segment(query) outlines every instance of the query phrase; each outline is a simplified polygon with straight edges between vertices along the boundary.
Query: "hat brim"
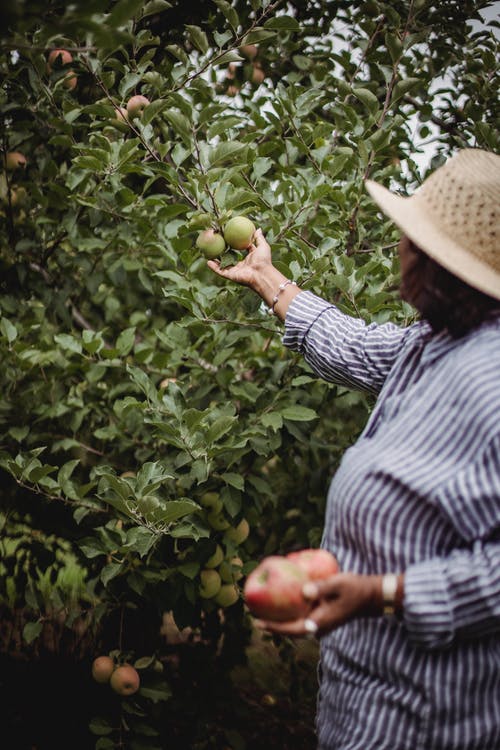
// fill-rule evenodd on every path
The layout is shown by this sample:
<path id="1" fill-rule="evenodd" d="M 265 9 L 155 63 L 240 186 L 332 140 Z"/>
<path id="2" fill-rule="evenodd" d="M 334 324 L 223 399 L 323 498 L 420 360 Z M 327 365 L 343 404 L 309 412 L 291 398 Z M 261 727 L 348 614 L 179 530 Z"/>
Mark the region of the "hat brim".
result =
<path id="1" fill-rule="evenodd" d="M 366 180 L 365 183 L 369 194 L 386 215 L 393 220 L 400 230 L 428 255 L 459 278 L 475 288 L 495 298 L 500 300 L 500 274 L 487 264 L 483 262 L 456 242 L 433 222 L 424 206 L 419 203 L 417 196 L 407 197 L 396 195 L 386 188 L 373 180 Z"/>

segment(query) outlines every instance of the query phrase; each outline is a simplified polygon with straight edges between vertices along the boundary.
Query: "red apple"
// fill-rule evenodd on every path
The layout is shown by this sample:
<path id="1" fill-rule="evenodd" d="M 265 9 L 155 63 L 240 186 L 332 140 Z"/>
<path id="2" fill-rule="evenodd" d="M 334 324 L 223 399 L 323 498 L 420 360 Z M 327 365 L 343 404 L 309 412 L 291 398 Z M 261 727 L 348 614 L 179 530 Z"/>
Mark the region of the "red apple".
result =
<path id="1" fill-rule="evenodd" d="M 293 620 L 305 616 L 310 608 L 310 603 L 305 600 L 302 591 L 303 586 L 309 579 L 305 570 L 284 556 L 273 555 L 265 558 L 247 577 L 244 588 L 244 597 L 248 607 L 253 615 L 266 620 L 281 621 Z"/>
<path id="2" fill-rule="evenodd" d="M 73 70 L 69 70 L 63 80 L 63 84 L 66 89 L 71 90 L 75 89 L 77 85 L 77 77 Z"/>
<path id="3" fill-rule="evenodd" d="M 114 691 L 123 696 L 128 696 L 134 694 L 139 689 L 140 683 L 139 673 L 130 665 L 126 664 L 116 668 L 110 678 L 110 684 Z"/>
<path id="4" fill-rule="evenodd" d="M 20 152 L 15 151 L 7 153 L 4 157 L 4 161 L 6 170 L 12 171 L 18 168 L 23 168 L 26 166 L 27 160 L 25 156 Z"/>
<path id="5" fill-rule="evenodd" d="M 50 52 L 48 59 L 47 66 L 50 73 L 54 65 L 59 66 L 65 65 L 70 63 L 73 61 L 73 57 L 71 53 L 67 50 L 63 49 L 55 49 Z"/>
<path id="6" fill-rule="evenodd" d="M 99 683 L 105 683 L 109 681 L 114 671 L 115 663 L 111 657 L 102 655 L 94 659 L 92 666 L 92 675 L 95 681 Z"/>
<path id="7" fill-rule="evenodd" d="M 307 548 L 289 553 L 286 558 L 291 560 L 305 571 L 308 576 L 309 580 L 315 580 L 327 578 L 339 572 L 339 566 L 335 557 L 328 551 L 324 549 Z"/>

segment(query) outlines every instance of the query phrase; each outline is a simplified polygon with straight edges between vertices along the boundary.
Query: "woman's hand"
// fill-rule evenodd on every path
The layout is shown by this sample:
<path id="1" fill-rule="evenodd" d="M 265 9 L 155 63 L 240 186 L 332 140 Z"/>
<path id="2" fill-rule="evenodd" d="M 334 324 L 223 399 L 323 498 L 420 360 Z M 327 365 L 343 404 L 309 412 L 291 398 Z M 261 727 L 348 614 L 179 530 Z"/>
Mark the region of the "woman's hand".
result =
<path id="1" fill-rule="evenodd" d="M 311 600 L 312 607 L 307 617 L 288 622 L 257 621 L 258 626 L 271 632 L 287 636 L 298 637 L 305 637 L 311 633 L 310 620 L 318 626 L 315 634 L 319 637 L 341 625 L 357 617 L 382 614 L 381 581 L 382 576 L 374 575 L 362 575 L 351 573 L 338 573 L 324 580 L 306 583 L 304 587 L 304 596 Z"/>
<path id="2" fill-rule="evenodd" d="M 248 248 L 247 256 L 235 265 L 221 268 L 219 260 L 210 260 L 206 263 L 213 271 L 222 277 L 240 284 L 251 287 L 256 291 L 259 291 L 262 276 L 267 270 L 272 268 L 271 249 L 263 234 L 260 228 L 255 231 L 254 241 Z"/>
<path id="3" fill-rule="evenodd" d="M 285 319 L 288 307 L 294 296 L 302 290 L 295 284 L 292 285 L 282 273 L 273 266 L 270 247 L 260 228 L 255 231 L 254 242 L 247 248 L 247 255 L 235 265 L 222 268 L 218 260 L 207 260 L 208 267 L 221 277 L 249 287 L 261 297 L 268 307 L 273 305 L 272 309 L 281 320 Z M 284 290 L 279 287 L 287 282 L 289 282 Z M 279 300 L 274 299 L 280 291 Z"/>

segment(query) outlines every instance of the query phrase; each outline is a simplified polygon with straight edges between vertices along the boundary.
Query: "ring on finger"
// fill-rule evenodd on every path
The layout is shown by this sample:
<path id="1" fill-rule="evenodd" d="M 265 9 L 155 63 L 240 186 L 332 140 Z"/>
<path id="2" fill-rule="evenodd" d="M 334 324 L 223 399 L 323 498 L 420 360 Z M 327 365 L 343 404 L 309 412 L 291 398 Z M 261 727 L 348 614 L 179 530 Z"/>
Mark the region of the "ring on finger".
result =
<path id="1" fill-rule="evenodd" d="M 317 634 L 318 630 L 318 626 L 316 622 L 310 618 L 308 618 L 304 620 L 304 629 L 309 636 L 315 637 Z"/>

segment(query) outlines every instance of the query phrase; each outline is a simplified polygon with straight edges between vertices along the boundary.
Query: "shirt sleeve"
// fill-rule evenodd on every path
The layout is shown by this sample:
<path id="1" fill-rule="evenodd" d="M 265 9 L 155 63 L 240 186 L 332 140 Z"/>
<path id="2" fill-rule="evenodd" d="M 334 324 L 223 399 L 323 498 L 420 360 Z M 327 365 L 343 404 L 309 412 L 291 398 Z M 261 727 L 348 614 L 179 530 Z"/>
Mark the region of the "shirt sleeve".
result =
<path id="1" fill-rule="evenodd" d="M 292 301 L 286 315 L 283 341 L 284 345 L 303 354 L 305 359 L 317 375 L 328 381 L 376 394 L 380 391 L 390 370 L 404 343 L 409 328 L 401 328 L 391 323 L 379 324 L 366 324 L 363 320 L 346 315 L 333 305 L 307 291 L 299 293 Z"/>
<path id="2" fill-rule="evenodd" d="M 457 530 L 461 526 L 466 548 L 454 551 L 446 557 L 433 558 L 409 566 L 405 572 L 403 618 L 411 639 L 417 644 L 428 649 L 446 647 L 458 638 L 477 638 L 500 631 L 500 436 L 496 435 L 469 469 L 458 474 L 442 494 L 450 513 L 453 492 Z"/>

